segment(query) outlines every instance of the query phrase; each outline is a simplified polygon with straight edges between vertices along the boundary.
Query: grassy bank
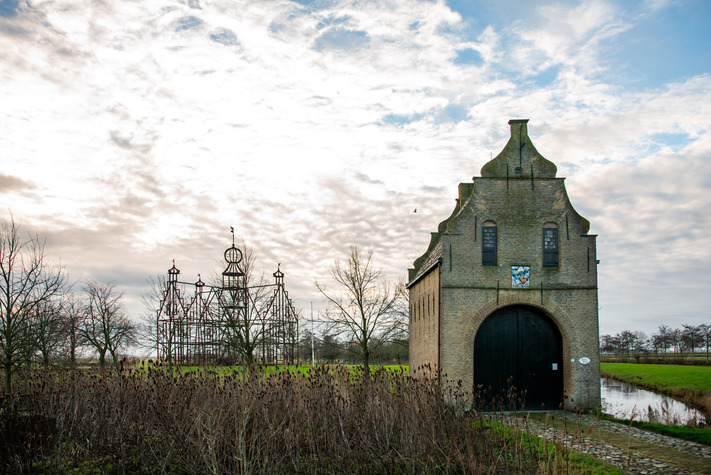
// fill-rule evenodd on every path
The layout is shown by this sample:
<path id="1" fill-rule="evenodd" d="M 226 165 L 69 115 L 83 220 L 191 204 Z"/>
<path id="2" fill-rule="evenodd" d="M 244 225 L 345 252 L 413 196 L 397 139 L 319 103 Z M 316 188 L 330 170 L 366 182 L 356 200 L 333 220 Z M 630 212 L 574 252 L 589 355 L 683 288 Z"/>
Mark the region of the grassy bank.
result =
<path id="1" fill-rule="evenodd" d="M 601 416 L 603 419 L 624 424 L 658 433 L 691 441 L 711 446 L 711 430 L 704 428 L 699 428 L 684 426 L 677 426 L 633 420 L 632 421 L 620 419 L 609 416 Z"/>
<path id="2" fill-rule="evenodd" d="M 601 369 L 604 375 L 637 386 L 674 397 L 702 411 L 708 420 L 711 416 L 711 367 L 707 366 L 634 364 L 630 363 L 601 363 Z"/>
<path id="3" fill-rule="evenodd" d="M 565 449 L 561 441 L 551 441 L 526 432 L 526 419 L 520 418 L 512 425 L 506 425 L 494 420 L 484 422 L 486 427 L 503 435 L 504 446 L 518 447 L 535 454 L 536 458 L 545 461 L 544 465 L 554 470 L 549 473 L 575 473 L 584 468 L 584 473 L 590 473 L 596 475 L 623 475 L 627 472 L 587 455 Z"/>

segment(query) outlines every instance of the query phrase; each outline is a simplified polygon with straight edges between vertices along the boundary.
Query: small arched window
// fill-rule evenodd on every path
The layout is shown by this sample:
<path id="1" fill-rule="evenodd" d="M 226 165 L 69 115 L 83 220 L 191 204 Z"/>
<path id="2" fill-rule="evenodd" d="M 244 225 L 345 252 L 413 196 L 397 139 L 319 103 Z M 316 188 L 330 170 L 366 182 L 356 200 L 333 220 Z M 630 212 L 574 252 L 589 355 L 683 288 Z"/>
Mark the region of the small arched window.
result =
<path id="1" fill-rule="evenodd" d="M 485 221 L 482 226 L 482 266 L 497 266 L 497 225 L 492 221 Z"/>
<path id="2" fill-rule="evenodd" d="M 542 244 L 543 256 L 543 268 L 552 268 L 559 267 L 559 257 L 558 234 L 558 226 L 554 223 L 546 223 L 543 228 Z"/>

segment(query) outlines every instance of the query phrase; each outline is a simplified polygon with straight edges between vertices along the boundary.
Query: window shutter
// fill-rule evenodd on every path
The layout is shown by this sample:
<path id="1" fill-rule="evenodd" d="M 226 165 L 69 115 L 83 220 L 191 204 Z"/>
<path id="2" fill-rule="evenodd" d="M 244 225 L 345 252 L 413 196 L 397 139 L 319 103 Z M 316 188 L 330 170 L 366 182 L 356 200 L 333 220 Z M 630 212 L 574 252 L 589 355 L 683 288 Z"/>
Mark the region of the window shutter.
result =
<path id="1" fill-rule="evenodd" d="M 558 228 L 543 228 L 543 267 L 559 267 L 558 254 Z"/>
<path id="2" fill-rule="evenodd" d="M 497 227 L 493 226 L 484 226 L 482 229 L 482 266 L 497 266 Z"/>

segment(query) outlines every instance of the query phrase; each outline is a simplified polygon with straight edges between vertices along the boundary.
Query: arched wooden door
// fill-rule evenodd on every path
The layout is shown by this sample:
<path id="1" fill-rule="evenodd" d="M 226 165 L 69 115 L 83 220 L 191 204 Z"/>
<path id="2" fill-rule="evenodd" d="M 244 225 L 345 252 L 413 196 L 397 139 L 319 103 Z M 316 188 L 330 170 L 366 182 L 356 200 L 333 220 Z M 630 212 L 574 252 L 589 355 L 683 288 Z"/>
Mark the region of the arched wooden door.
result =
<path id="1" fill-rule="evenodd" d="M 511 306 L 497 310 L 484 320 L 475 337 L 474 352 L 474 384 L 493 389 L 490 394 L 497 395 L 505 393 L 508 387 L 507 381 L 510 377 L 517 393 L 526 390 L 525 409 L 558 409 L 563 400 L 563 372 L 562 339 L 561 334 L 554 322 L 547 316 L 533 307 L 521 306 Z"/>

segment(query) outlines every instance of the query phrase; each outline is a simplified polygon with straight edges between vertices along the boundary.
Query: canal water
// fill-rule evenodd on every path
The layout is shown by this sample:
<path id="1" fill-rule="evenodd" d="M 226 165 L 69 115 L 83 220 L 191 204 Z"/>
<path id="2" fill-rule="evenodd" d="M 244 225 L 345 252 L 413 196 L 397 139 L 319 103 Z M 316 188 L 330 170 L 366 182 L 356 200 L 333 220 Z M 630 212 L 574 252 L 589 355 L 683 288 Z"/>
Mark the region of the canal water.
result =
<path id="1" fill-rule="evenodd" d="M 681 425 L 692 424 L 701 425 L 706 423 L 704 416 L 697 411 L 674 399 L 645 390 L 637 388 L 631 385 L 611 379 L 601 378 L 602 411 L 621 419 L 628 419 L 634 414 L 636 420 L 661 423 L 669 425 Z"/>

